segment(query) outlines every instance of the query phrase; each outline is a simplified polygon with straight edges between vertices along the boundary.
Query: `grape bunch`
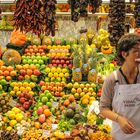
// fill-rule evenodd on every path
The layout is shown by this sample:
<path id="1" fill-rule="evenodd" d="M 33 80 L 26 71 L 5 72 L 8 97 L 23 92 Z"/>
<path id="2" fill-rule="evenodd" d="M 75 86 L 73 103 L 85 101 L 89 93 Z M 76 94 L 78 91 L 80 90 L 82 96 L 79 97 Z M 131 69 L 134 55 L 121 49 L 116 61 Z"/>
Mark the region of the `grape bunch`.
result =
<path id="1" fill-rule="evenodd" d="M 102 1 L 103 0 L 89 0 L 89 5 L 92 7 L 92 11 L 90 12 L 95 13 L 97 9 L 100 5 L 101 5 Z"/>
<path id="2" fill-rule="evenodd" d="M 5 113 L 11 109 L 10 103 L 9 105 L 10 96 L 7 95 L 7 93 L 2 93 L 0 96 L 0 113 Z"/>

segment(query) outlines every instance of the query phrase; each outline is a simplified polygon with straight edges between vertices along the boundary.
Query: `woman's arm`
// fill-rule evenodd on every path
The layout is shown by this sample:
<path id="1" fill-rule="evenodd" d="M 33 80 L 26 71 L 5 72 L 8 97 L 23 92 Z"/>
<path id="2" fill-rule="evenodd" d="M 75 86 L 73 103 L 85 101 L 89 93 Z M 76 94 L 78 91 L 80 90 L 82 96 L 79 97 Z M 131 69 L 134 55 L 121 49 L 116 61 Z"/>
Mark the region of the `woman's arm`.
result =
<path id="1" fill-rule="evenodd" d="M 120 127 L 124 133 L 129 134 L 131 134 L 135 132 L 136 130 L 133 124 L 126 118 L 122 116 L 121 116 L 118 114 L 114 112 L 109 109 L 103 109 L 101 113 L 101 115 L 102 115 L 106 118 L 110 119 L 110 120 L 114 121 L 120 125 Z"/>

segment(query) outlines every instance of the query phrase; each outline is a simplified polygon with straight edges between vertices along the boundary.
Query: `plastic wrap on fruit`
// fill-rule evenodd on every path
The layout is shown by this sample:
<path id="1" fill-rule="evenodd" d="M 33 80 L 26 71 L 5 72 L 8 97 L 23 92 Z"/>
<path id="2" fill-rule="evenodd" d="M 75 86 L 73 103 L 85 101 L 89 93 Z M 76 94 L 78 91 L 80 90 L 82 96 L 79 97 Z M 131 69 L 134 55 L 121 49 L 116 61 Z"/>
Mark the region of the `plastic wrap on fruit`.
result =
<path id="1" fill-rule="evenodd" d="M 81 69 L 79 68 L 75 68 L 77 69 L 73 69 L 72 74 L 72 79 L 76 82 L 80 82 L 82 80 L 82 76 Z"/>
<path id="2" fill-rule="evenodd" d="M 82 72 L 84 75 L 88 74 L 89 70 L 89 65 L 87 64 L 83 64 L 82 68 Z"/>
<path id="3" fill-rule="evenodd" d="M 88 76 L 88 81 L 91 82 L 96 82 L 97 78 L 97 73 L 95 69 L 93 69 L 89 71 Z"/>

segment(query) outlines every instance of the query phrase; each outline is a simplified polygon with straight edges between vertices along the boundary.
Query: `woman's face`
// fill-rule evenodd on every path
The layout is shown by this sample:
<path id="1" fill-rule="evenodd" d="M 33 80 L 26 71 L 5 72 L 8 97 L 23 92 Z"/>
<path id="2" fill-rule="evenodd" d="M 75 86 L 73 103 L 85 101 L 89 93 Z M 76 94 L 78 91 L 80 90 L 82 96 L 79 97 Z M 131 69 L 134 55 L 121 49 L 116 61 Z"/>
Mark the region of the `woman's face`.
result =
<path id="1" fill-rule="evenodd" d="M 132 66 L 136 66 L 140 63 L 135 61 L 137 60 L 135 59 L 140 59 L 140 44 L 137 45 L 133 48 L 130 50 L 128 51 L 130 52 L 125 52 L 123 56 L 124 56 L 125 60 L 125 62 L 131 65 Z"/>

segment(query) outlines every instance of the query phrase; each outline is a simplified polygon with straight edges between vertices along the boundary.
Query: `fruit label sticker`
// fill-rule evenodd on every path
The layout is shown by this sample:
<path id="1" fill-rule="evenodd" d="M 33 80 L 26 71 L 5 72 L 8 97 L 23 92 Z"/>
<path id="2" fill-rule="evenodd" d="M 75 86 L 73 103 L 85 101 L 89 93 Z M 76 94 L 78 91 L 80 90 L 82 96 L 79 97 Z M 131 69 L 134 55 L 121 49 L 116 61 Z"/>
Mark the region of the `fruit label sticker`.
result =
<path id="1" fill-rule="evenodd" d="M 65 135 L 70 136 L 70 131 L 65 131 L 65 133 L 64 131 Z"/>
<path id="2" fill-rule="evenodd" d="M 58 102 L 53 102 L 52 106 L 54 107 L 52 108 L 57 108 L 58 106 Z"/>
<path id="3" fill-rule="evenodd" d="M 43 137 L 49 137 L 50 133 L 50 131 L 46 130 L 44 130 L 43 133 Z"/>
<path id="4" fill-rule="evenodd" d="M 59 124 L 52 124 L 52 128 L 53 130 L 57 129 L 58 125 Z"/>
<path id="5" fill-rule="evenodd" d="M 12 99 L 10 99 L 9 104 L 11 107 L 15 107 L 17 103 L 17 102 Z"/>

